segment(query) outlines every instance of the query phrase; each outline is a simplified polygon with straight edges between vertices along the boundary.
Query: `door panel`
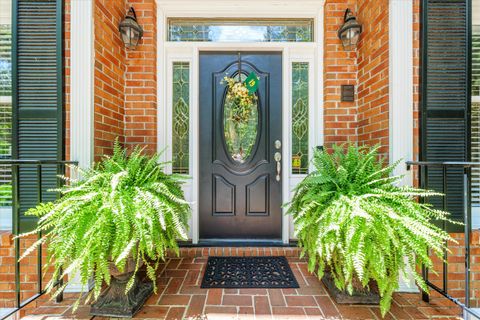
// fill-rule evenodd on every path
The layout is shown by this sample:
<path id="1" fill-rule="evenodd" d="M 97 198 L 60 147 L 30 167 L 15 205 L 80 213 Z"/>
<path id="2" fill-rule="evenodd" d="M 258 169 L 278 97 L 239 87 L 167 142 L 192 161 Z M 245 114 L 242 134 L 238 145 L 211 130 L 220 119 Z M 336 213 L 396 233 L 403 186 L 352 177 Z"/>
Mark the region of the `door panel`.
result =
<path id="1" fill-rule="evenodd" d="M 282 53 L 269 53 L 237 52 L 219 53 L 206 52 L 200 54 L 200 188 L 200 239 L 280 239 L 282 215 L 281 209 L 282 199 L 281 181 L 276 180 L 276 164 L 273 153 L 282 151 L 274 146 L 276 139 L 281 141 L 282 129 L 282 117 L 281 113 L 282 103 Z M 257 108 L 247 130 L 232 132 L 232 126 L 225 121 L 225 108 L 226 86 L 220 82 L 227 75 L 235 78 L 241 72 L 244 78 L 253 71 L 260 79 L 257 94 Z M 232 146 L 238 139 L 232 141 L 229 137 L 242 135 L 244 144 Z"/>

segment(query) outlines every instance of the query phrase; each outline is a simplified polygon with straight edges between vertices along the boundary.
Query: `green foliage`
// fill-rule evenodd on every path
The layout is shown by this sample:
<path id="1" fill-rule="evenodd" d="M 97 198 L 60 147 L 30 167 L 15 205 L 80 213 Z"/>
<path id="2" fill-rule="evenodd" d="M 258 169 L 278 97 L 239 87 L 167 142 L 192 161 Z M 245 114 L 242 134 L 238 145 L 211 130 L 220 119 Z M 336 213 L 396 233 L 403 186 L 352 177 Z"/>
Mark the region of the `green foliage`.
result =
<path id="1" fill-rule="evenodd" d="M 354 289 L 368 289 L 372 280 L 376 282 L 381 299 L 380 305 L 382 316 L 389 310 L 393 293 L 398 287 L 400 273 L 415 271 L 422 264 L 431 269 L 432 262 L 428 254 L 428 249 L 438 256 L 442 256 L 446 241 L 454 241 L 448 234 L 432 224 L 431 220 L 448 220 L 448 213 L 433 209 L 431 205 L 418 202 L 418 197 L 440 196 L 440 194 L 425 190 L 404 186 L 397 186 L 401 176 L 391 176 L 396 164 L 387 166 L 379 159 L 378 148 L 359 147 L 342 145 L 333 147 L 333 153 L 316 151 L 313 161 L 315 170 L 298 185 L 287 212 L 294 217 L 295 228 L 303 254 L 308 254 L 310 272 L 317 272 L 320 279 L 326 270 L 330 271 L 337 287 L 352 294 Z M 424 290 L 428 292 L 428 288 L 420 275 L 414 272 L 416 282 Z"/>
<path id="2" fill-rule="evenodd" d="M 27 254 L 43 243 L 47 244 L 49 255 L 47 267 L 54 265 L 54 276 L 45 289 L 49 292 L 54 292 L 55 277 L 77 272 L 83 285 L 87 285 L 89 279 L 94 279 L 93 298 L 98 298 L 103 283 L 110 284 L 110 264 L 113 263 L 121 272 L 125 270 L 127 259 L 132 258 L 136 265 L 133 277 L 142 264 L 146 265 L 147 275 L 155 284 L 158 263 L 164 259 L 168 248 L 178 253 L 177 239 L 186 239 L 190 206 L 184 199 L 181 183 L 184 177 L 175 175 L 168 175 L 163 172 L 164 164 L 159 162 L 159 154 L 150 157 L 143 154 L 141 148 L 137 148 L 128 156 L 116 141 L 113 156 L 107 157 L 93 168 L 86 170 L 78 169 L 83 179 L 77 181 L 64 177 L 71 184 L 58 190 L 63 196 L 53 203 L 45 203 L 29 210 L 26 214 L 40 217 L 37 229 L 23 236 L 41 231 L 46 234 L 42 239 L 27 250 Z"/>
<path id="3" fill-rule="evenodd" d="M 0 207 L 11 206 L 12 192 L 12 186 L 9 182 L 8 184 L 4 184 L 0 185 Z"/>

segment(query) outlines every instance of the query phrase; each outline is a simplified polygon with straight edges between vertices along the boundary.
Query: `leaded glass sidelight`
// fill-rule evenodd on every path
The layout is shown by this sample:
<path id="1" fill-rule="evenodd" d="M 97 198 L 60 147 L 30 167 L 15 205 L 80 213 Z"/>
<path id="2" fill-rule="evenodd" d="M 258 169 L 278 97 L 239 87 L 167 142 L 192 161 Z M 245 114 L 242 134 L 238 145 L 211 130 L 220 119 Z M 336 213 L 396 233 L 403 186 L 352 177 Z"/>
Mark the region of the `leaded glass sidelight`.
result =
<path id="1" fill-rule="evenodd" d="M 292 174 L 308 174 L 309 150 L 309 94 L 308 89 L 309 85 L 308 80 L 309 64 L 306 62 L 292 62 L 292 126 Z"/>
<path id="2" fill-rule="evenodd" d="M 170 18 L 168 21 L 168 41 L 181 42 L 189 42 L 193 41 L 204 42 L 313 42 L 313 19 L 257 19 L 253 20 L 249 19 L 200 19 Z"/>
<path id="3" fill-rule="evenodd" d="M 189 172 L 189 76 L 190 67 L 188 62 L 173 62 L 173 90 L 172 101 L 173 107 L 172 118 L 172 165 L 173 173 L 188 174 Z"/>

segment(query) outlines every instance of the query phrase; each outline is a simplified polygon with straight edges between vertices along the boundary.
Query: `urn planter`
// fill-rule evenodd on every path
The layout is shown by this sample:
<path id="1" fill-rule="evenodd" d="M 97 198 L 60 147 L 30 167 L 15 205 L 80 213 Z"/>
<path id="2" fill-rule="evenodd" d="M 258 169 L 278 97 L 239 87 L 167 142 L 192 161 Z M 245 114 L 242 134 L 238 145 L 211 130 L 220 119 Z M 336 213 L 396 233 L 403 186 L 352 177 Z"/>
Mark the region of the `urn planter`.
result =
<path id="1" fill-rule="evenodd" d="M 135 267 L 135 263 L 133 259 L 129 259 L 125 268 L 124 272 L 120 272 L 113 263 L 110 263 L 111 282 L 109 287 L 105 289 L 95 303 L 91 307 L 90 313 L 95 316 L 114 317 L 124 317 L 129 318 L 134 316 L 141 308 L 145 302 L 153 292 L 153 283 L 143 279 L 139 272 L 136 273 L 134 283 L 131 289 L 125 294 L 126 285 L 134 273 Z"/>
<path id="2" fill-rule="evenodd" d="M 346 290 L 341 290 L 336 287 L 332 276 L 330 272 L 325 272 L 324 276 L 322 277 L 322 281 L 326 288 L 330 296 L 334 299 L 336 303 L 341 304 L 365 304 L 372 305 L 379 304 L 380 300 L 380 295 L 374 290 L 369 290 L 365 289 L 361 290 L 355 290 L 351 296 Z M 374 287 L 374 285 L 370 285 L 370 287 Z"/>

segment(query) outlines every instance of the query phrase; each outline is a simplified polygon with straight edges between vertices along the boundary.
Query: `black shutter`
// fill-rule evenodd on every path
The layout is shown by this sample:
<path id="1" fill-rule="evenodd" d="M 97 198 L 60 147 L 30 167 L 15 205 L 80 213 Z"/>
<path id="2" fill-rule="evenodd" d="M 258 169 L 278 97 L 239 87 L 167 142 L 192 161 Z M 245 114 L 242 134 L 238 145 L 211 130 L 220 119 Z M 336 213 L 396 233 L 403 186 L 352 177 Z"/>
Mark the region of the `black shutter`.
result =
<path id="1" fill-rule="evenodd" d="M 471 127 L 471 162 L 480 162 L 480 25 L 474 25 L 472 31 L 472 82 Z M 472 206 L 480 207 L 480 168 L 472 168 Z"/>
<path id="2" fill-rule="evenodd" d="M 422 132 L 422 161 L 469 161 L 470 147 L 470 35 L 471 26 L 470 13 L 470 0 L 423 0 L 422 11 L 422 106 L 421 112 L 422 120 L 421 126 Z M 463 221 L 464 211 L 463 196 L 464 190 L 462 169 L 452 168 L 447 169 L 447 189 L 443 191 L 442 169 L 436 168 L 430 168 L 422 178 L 427 187 L 447 194 L 447 210 L 452 214 L 454 219 Z M 441 209 L 443 200 L 438 197 L 430 201 Z M 454 231 L 455 226 L 450 226 L 449 230 Z M 464 228 L 460 226 L 459 230 Z"/>
<path id="3" fill-rule="evenodd" d="M 12 151 L 14 159 L 57 160 L 61 160 L 63 155 L 62 113 L 63 97 L 63 76 L 62 13 L 62 0 L 14 0 L 13 5 L 13 131 Z M 36 167 L 21 167 L 19 183 L 19 199 L 21 216 L 19 221 L 21 232 L 31 229 L 35 222 L 32 218 L 23 216 L 23 212 L 37 203 L 37 188 Z M 56 179 L 57 170 L 54 165 L 43 169 L 42 181 L 43 189 L 43 201 L 53 200 L 56 195 L 46 190 L 56 186 Z"/>

